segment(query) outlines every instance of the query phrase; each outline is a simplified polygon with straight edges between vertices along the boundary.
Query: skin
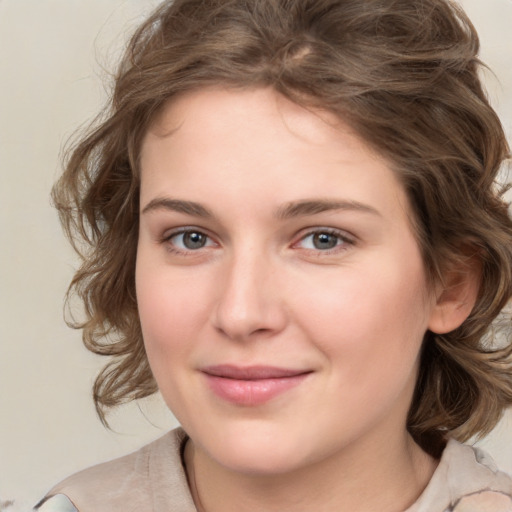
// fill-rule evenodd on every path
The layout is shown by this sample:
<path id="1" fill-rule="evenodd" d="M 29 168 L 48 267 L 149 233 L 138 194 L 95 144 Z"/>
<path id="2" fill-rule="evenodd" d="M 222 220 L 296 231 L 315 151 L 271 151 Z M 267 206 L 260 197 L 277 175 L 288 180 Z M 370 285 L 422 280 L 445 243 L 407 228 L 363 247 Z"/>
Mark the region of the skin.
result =
<path id="1" fill-rule="evenodd" d="M 144 138 L 141 157 L 141 218 L 136 273 L 137 298 L 148 359 L 164 399 L 190 436 L 184 458 L 197 507 L 207 511 L 401 511 L 415 501 L 429 480 L 437 464 L 413 442 L 406 430 L 406 418 L 414 388 L 423 336 L 427 329 L 445 330 L 462 321 L 465 314 L 440 292 L 428 289 L 421 256 L 410 222 L 410 210 L 405 192 L 386 161 L 368 148 L 345 124 L 327 113 L 306 110 L 269 89 L 236 91 L 216 88 L 187 93 L 165 107 Z M 222 364 L 241 366 L 269 365 L 309 372 L 299 384 L 259 405 L 235 404 L 213 393 L 203 368 Z M 323 208 L 289 207 L 311 201 L 320 202 Z M 203 243 L 192 247 L 190 240 Z"/>

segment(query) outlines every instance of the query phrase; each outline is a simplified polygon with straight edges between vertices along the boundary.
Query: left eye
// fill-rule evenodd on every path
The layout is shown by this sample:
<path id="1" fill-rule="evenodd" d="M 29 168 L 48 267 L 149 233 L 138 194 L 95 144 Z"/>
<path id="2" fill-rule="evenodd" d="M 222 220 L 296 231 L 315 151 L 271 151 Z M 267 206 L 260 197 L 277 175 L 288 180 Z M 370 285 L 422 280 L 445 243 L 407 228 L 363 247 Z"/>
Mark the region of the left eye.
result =
<path id="1" fill-rule="evenodd" d="M 168 239 L 169 242 L 179 250 L 197 250 L 205 247 L 214 245 L 213 241 L 205 234 L 199 231 L 191 230 L 180 232 L 170 236 Z"/>
<path id="2" fill-rule="evenodd" d="M 318 231 L 309 234 L 302 238 L 299 243 L 301 247 L 305 249 L 325 251 L 329 250 L 348 242 L 348 241 L 337 232 L 322 231 Z"/>

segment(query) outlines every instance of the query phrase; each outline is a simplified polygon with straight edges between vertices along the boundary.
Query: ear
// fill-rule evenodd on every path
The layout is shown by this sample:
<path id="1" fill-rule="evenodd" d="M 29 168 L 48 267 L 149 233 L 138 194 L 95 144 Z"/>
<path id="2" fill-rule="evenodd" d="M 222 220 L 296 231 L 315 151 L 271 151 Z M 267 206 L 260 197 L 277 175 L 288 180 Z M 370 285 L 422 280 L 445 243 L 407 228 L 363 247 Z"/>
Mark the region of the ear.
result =
<path id="1" fill-rule="evenodd" d="M 479 293 L 481 274 L 481 266 L 480 261 L 475 255 L 462 262 L 457 263 L 444 273 L 443 282 L 438 284 L 436 288 L 436 296 L 435 303 L 430 316 L 428 328 L 431 331 L 438 334 L 444 334 L 452 331 L 460 326 L 467 318 L 470 314 L 476 302 Z"/>

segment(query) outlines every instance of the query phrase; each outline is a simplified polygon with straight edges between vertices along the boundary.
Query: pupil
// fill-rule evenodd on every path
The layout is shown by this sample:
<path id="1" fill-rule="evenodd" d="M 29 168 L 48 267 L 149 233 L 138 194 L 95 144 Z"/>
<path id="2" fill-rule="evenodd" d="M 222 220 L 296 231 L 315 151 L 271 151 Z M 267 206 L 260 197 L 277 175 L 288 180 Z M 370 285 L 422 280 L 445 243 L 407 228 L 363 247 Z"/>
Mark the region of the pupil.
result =
<path id="1" fill-rule="evenodd" d="M 337 239 L 334 235 L 327 233 L 319 233 L 314 235 L 313 241 L 315 248 L 320 249 L 329 249 L 334 248 L 337 244 Z"/>
<path id="2" fill-rule="evenodd" d="M 196 249 L 201 248 L 205 245 L 206 239 L 205 235 L 201 233 L 195 232 L 188 232 L 184 234 L 183 241 L 184 245 L 189 249 Z"/>

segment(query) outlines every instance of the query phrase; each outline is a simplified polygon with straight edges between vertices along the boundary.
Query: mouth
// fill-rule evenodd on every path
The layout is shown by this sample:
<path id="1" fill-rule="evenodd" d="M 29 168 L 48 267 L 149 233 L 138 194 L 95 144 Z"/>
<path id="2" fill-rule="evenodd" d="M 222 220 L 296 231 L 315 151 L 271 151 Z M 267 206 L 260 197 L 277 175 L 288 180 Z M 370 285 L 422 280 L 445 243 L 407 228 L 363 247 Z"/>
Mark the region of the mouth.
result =
<path id="1" fill-rule="evenodd" d="M 231 365 L 217 365 L 200 369 L 206 379 L 211 391 L 220 398 L 233 404 L 245 406 L 255 406 L 263 404 L 301 384 L 312 372 L 311 370 L 302 370 L 265 366 L 240 367 Z"/>

